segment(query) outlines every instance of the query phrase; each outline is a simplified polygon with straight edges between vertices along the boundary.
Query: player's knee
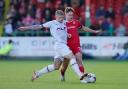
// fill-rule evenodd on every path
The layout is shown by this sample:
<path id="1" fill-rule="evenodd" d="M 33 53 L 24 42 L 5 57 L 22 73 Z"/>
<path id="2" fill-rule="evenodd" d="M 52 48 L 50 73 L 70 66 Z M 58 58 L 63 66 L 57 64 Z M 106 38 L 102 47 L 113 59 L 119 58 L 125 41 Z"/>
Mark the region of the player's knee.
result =
<path id="1" fill-rule="evenodd" d="M 60 66 L 61 65 L 55 65 L 55 70 L 59 70 Z"/>
<path id="2" fill-rule="evenodd" d="M 82 60 L 82 54 L 79 53 L 74 56 L 79 60 Z"/>
<path id="3" fill-rule="evenodd" d="M 60 68 L 62 61 L 58 58 L 56 59 L 54 59 L 54 64 L 55 70 L 58 70 Z"/>
<path id="4" fill-rule="evenodd" d="M 71 66 L 75 64 L 77 64 L 76 59 L 72 59 L 71 61 L 70 59 L 70 64 Z"/>
<path id="5" fill-rule="evenodd" d="M 74 53 L 71 53 L 67 55 L 66 54 L 65 58 L 70 59 L 74 58 L 76 57 L 72 54 Z"/>
<path id="6" fill-rule="evenodd" d="M 80 58 L 76 58 L 76 60 L 78 64 L 78 65 L 82 65 L 82 59 Z"/>
<path id="7" fill-rule="evenodd" d="M 80 52 L 75 55 L 78 65 L 81 66 L 83 65 L 82 60 L 82 54 Z"/>

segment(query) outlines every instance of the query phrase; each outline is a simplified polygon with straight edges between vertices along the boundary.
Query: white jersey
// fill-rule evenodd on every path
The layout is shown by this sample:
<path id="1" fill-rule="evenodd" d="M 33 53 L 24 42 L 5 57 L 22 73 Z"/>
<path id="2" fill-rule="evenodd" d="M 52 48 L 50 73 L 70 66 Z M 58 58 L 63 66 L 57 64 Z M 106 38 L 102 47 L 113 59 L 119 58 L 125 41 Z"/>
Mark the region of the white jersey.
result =
<path id="1" fill-rule="evenodd" d="M 61 23 L 55 20 L 54 20 L 47 22 L 42 25 L 44 27 L 50 28 L 51 35 L 52 35 L 55 40 L 55 43 L 63 43 L 67 44 L 67 32 L 66 21 L 64 21 Z"/>

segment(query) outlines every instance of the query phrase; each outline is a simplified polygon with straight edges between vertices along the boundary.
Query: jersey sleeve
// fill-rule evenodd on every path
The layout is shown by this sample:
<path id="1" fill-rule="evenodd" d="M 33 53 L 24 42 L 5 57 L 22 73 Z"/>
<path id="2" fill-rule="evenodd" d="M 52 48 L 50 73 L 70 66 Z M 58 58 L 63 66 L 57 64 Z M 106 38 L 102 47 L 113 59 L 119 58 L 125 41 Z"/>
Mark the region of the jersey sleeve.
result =
<path id="1" fill-rule="evenodd" d="M 50 22 L 47 22 L 43 24 L 42 23 L 42 27 L 49 28 L 51 28 L 52 24 L 52 21 L 48 21 Z"/>
<path id="2" fill-rule="evenodd" d="M 81 25 L 80 21 L 77 21 L 77 26 L 80 30 L 82 27 L 82 23 Z"/>

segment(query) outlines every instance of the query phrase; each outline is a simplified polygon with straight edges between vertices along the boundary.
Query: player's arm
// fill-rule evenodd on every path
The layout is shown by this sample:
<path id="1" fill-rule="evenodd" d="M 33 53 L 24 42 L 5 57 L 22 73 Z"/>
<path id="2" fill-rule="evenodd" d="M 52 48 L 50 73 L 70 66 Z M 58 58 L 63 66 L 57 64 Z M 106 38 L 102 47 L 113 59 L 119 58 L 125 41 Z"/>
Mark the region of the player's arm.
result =
<path id="1" fill-rule="evenodd" d="M 27 30 L 38 30 L 43 28 L 43 25 L 34 25 L 30 26 L 24 26 L 17 28 L 20 30 L 24 30 L 22 31 Z"/>
<path id="2" fill-rule="evenodd" d="M 50 28 L 53 23 L 54 22 L 50 21 L 43 24 L 39 25 L 26 26 L 24 26 L 17 29 L 22 30 L 24 30 L 22 31 L 27 30 L 38 30 L 44 28 Z"/>
<path id="3" fill-rule="evenodd" d="M 84 26 L 82 26 L 81 29 L 86 32 L 95 33 L 95 34 L 100 33 L 101 33 L 101 30 L 98 30 L 96 31 Z"/>

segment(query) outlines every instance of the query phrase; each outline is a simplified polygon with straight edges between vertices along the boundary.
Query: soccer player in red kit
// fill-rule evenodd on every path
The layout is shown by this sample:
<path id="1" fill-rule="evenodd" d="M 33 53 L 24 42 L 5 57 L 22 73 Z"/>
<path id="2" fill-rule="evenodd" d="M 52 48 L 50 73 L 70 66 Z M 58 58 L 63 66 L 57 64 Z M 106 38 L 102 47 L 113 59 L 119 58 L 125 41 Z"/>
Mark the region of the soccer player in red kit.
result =
<path id="1" fill-rule="evenodd" d="M 78 29 L 82 29 L 84 31 L 94 33 L 100 33 L 100 31 L 95 31 L 84 26 L 77 20 L 72 17 L 74 17 L 74 13 L 75 13 L 74 9 L 70 7 L 67 7 L 65 10 L 65 14 L 67 22 L 66 24 L 68 31 L 67 29 L 68 35 L 68 40 L 67 44 L 72 51 L 76 58 L 77 62 L 79 66 L 79 71 L 80 69 L 81 73 L 85 74 L 84 73 L 86 74 L 85 70 L 84 72 L 84 67 L 82 61 L 82 54 L 80 45 L 80 41 L 79 36 Z M 61 80 L 64 81 L 65 79 L 65 72 L 67 68 L 68 64 L 68 62 L 64 62 L 64 65 L 63 63 L 60 69 L 61 73 Z"/>

